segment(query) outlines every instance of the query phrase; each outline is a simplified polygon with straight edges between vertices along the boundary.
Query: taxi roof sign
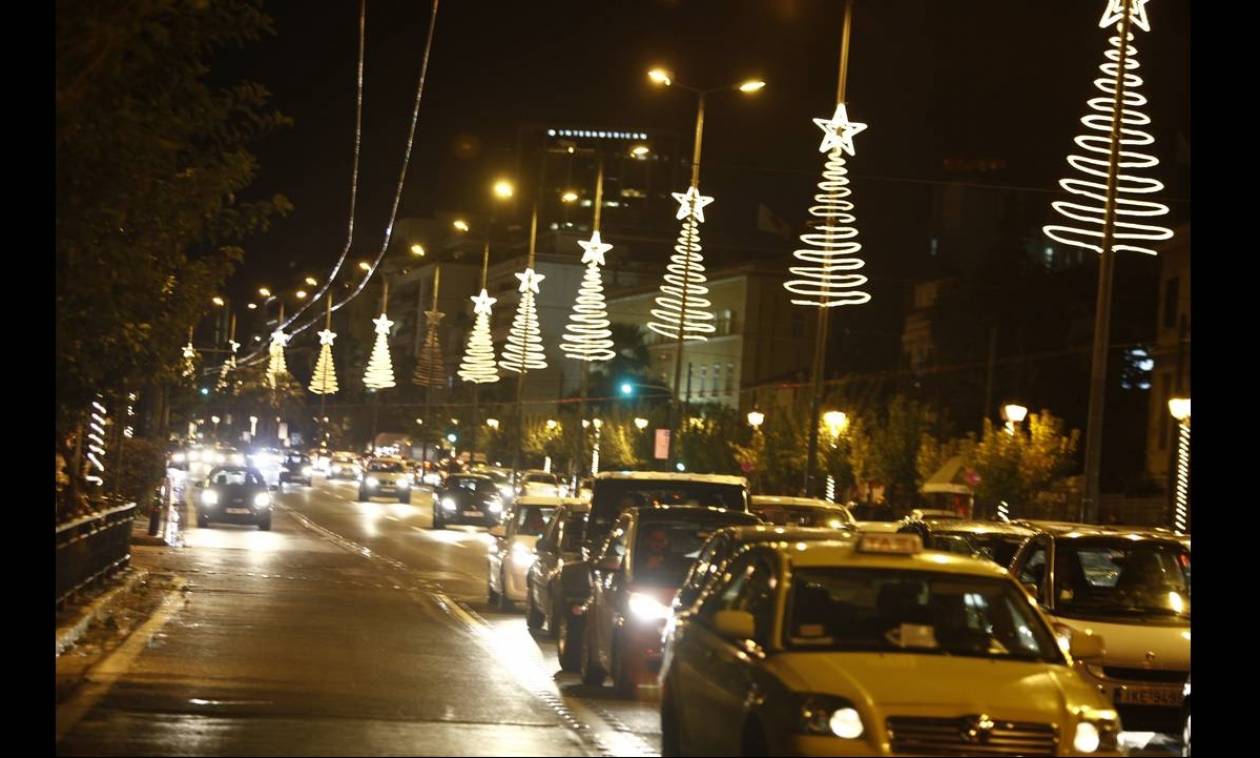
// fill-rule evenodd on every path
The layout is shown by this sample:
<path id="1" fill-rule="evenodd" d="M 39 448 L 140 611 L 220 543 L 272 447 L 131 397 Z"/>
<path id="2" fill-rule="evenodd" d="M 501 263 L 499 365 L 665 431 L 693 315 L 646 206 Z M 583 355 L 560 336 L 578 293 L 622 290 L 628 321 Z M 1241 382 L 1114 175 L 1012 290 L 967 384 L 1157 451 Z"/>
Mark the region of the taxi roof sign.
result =
<path id="1" fill-rule="evenodd" d="M 915 534 L 904 534 L 866 533 L 860 535 L 856 547 L 857 552 L 870 553 L 911 555 L 920 553 L 923 549 L 921 538 Z"/>

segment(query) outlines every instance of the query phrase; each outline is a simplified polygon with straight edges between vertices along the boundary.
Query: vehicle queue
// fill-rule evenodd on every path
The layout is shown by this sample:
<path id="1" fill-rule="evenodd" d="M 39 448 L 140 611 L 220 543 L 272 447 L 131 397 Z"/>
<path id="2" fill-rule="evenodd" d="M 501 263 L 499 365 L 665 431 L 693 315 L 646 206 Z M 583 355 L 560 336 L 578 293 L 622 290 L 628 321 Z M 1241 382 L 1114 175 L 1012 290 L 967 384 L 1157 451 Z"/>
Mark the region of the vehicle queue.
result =
<path id="1" fill-rule="evenodd" d="M 652 472 L 604 472 L 585 484 L 581 498 L 564 497 L 555 476 L 533 471 L 516 486 L 498 472 L 448 472 L 433 489 L 434 528 L 461 522 L 488 526 L 496 544 L 487 559 L 487 598 L 497 611 L 523 605 L 529 630 L 555 638 L 561 666 L 594 687 L 611 679 L 615 694 L 632 698 L 643 685 L 658 686 L 664 754 L 821 755 L 1122 755 L 1122 728 L 1178 733 L 1189 744 L 1189 540 L 1163 530 L 1044 522 L 973 521 L 927 511 L 881 526 L 855 521 L 846 508 L 803 498 L 750 496 L 740 477 Z M 410 495 L 395 463 L 357 460 L 361 500 L 378 493 L 364 486 L 369 471 L 392 475 L 389 497 Z"/>

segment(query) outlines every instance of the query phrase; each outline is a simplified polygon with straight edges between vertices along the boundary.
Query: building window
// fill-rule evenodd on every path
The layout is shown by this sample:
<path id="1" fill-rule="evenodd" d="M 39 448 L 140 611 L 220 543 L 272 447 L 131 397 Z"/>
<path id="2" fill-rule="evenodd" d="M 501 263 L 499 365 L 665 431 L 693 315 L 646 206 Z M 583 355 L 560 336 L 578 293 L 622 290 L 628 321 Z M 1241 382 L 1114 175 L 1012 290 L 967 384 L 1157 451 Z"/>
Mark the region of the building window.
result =
<path id="1" fill-rule="evenodd" d="M 716 396 L 721 390 L 720 375 L 721 377 L 721 365 L 715 362 L 712 367 L 712 394 Z"/>
<path id="2" fill-rule="evenodd" d="M 699 388 L 699 395 L 703 397 L 707 392 L 707 365 L 700 365 L 699 380 L 698 384 Z"/>
<path id="3" fill-rule="evenodd" d="M 1163 301 L 1163 328 L 1170 329 L 1177 327 L 1179 287 L 1179 277 L 1173 277 L 1165 282 L 1164 296 Z"/>
<path id="4" fill-rule="evenodd" d="M 725 386 L 725 390 L 728 394 L 734 391 L 734 367 L 733 363 L 728 363 L 727 368 Z"/>

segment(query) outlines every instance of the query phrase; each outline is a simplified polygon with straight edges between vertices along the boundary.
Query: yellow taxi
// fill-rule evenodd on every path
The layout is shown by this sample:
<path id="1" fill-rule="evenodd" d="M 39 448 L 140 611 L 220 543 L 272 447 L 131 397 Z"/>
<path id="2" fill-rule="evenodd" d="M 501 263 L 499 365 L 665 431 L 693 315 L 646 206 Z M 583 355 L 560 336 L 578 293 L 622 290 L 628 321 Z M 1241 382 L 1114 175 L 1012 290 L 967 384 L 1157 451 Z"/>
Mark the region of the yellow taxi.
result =
<path id="1" fill-rule="evenodd" d="M 1023 588 L 1000 567 L 988 561 L 924 549 L 918 535 L 870 533 L 832 541 L 761 543 L 746 547 L 705 590 L 693 614 L 667 636 L 661 679 L 662 748 L 666 755 L 1121 755 L 1116 743 L 1121 724 L 1113 707 L 1073 669 L 1072 658 L 1100 656 L 1103 640 L 1095 635 L 1075 634 L 1070 643 L 1061 643 Z"/>

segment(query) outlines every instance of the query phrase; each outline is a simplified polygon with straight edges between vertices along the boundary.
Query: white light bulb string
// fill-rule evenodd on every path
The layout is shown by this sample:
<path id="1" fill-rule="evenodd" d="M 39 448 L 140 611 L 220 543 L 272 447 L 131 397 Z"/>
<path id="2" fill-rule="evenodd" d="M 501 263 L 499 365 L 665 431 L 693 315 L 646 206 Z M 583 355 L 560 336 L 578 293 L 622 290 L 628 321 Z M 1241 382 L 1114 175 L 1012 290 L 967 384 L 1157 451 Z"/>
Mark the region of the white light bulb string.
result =
<path id="1" fill-rule="evenodd" d="M 413 384 L 422 387 L 440 387 L 446 385 L 446 375 L 438 329 L 439 322 L 445 315 L 438 311 L 426 311 L 427 321 L 425 338 L 413 378 Z"/>
<path id="2" fill-rule="evenodd" d="M 320 395 L 337 393 L 339 390 L 333 358 L 331 341 L 321 343 L 320 353 L 314 370 L 310 388 L 311 393 Z"/>
<path id="3" fill-rule="evenodd" d="M 858 233 L 855 227 L 854 205 L 848 199 L 852 193 L 843 148 L 835 147 L 828 153 L 813 205 L 809 209 L 810 214 L 819 220 L 812 231 L 800 235 L 800 239 L 807 247 L 792 252 L 798 260 L 816 265 L 789 267 L 790 273 L 798 278 L 785 283 L 785 288 L 795 296 L 790 300 L 793 305 L 828 307 L 864 304 L 871 299 L 870 294 L 859 289 L 869 281 L 865 275 L 856 273 L 866 265 L 857 255 L 863 247 L 856 239 Z"/>
<path id="4" fill-rule="evenodd" d="M 534 293 L 529 290 L 522 293 L 519 305 L 510 331 L 507 337 L 502 359 L 499 364 L 501 368 L 517 373 L 523 374 L 531 370 L 541 370 L 547 368 L 536 311 Z"/>
<path id="5" fill-rule="evenodd" d="M 1189 486 L 1190 426 L 1184 421 L 1179 424 L 1178 437 L 1178 466 L 1175 493 L 1176 493 L 1174 521 L 1174 529 L 1180 533 L 1186 533 L 1188 525 Z"/>
<path id="6" fill-rule="evenodd" d="M 389 246 L 409 166 L 433 41 L 439 0 L 433 0 L 427 35 L 403 160 L 381 248 L 363 278 L 350 294 L 330 307 L 330 311 L 335 312 L 361 294 L 375 273 Z M 319 316 L 315 316 L 290 332 L 290 336 L 300 334 L 319 321 Z M 241 361 L 241 365 L 247 366 L 255 364 L 261 357 L 260 349 Z M 310 302 L 318 300 L 334 282 L 331 276 L 321 290 Z M 296 314 L 278 327 L 282 329 L 293 323 L 298 318 Z M 334 275 L 344 261 L 345 253 L 334 269 Z"/>
<path id="7" fill-rule="evenodd" d="M 705 297 L 708 293 L 699 237 L 698 224 L 694 212 L 685 218 L 665 275 L 656 300 L 657 307 L 650 310 L 654 320 L 648 322 L 647 327 L 663 337 L 677 339 L 681 333 L 684 340 L 703 341 L 716 331 L 713 314 L 707 310 L 713 304 Z"/>
<path id="8" fill-rule="evenodd" d="M 1081 122 L 1091 133 L 1077 136 L 1073 142 L 1089 155 L 1069 155 L 1067 161 L 1073 168 L 1091 178 L 1064 178 L 1059 183 L 1063 190 L 1091 202 L 1056 201 L 1051 204 L 1054 210 L 1076 224 L 1054 224 L 1043 227 L 1043 232 L 1056 242 L 1101 253 L 1114 106 L 1119 67 L 1121 38 L 1118 34 L 1109 38 L 1110 48 L 1105 53 L 1107 60 L 1099 66 L 1102 76 L 1094 80 L 1094 84 L 1105 96 L 1090 99 L 1087 104 L 1092 112 L 1082 117 Z M 1150 195 L 1164 190 L 1164 184 L 1157 179 L 1123 172 L 1156 167 L 1160 162 L 1155 156 L 1137 150 L 1155 143 L 1153 136 L 1143 129 L 1151 124 L 1151 118 L 1137 109 L 1147 104 L 1147 99 L 1138 90 L 1144 80 L 1134 72 L 1138 69 L 1137 50 L 1132 44 L 1134 36 L 1130 31 L 1127 36 L 1114 213 L 1113 252 L 1127 251 L 1155 255 L 1156 251 L 1147 245 L 1172 238 L 1172 229 L 1146 223 L 1139 220 L 1168 214 L 1167 205 L 1133 196 Z"/>
<path id="9" fill-rule="evenodd" d="M 389 333 L 393 323 L 388 319 L 386 314 L 382 313 L 380 317 L 374 320 L 376 335 L 374 344 L 364 376 L 364 385 L 370 389 L 383 390 L 396 386 L 389 349 L 388 340 Z"/>
<path id="10" fill-rule="evenodd" d="M 467 344 L 465 356 L 461 362 L 458 374 L 463 381 L 481 384 L 498 382 L 500 378 L 496 366 L 491 329 L 491 317 L 490 306 L 486 305 L 483 309 L 479 309 Z"/>
<path id="11" fill-rule="evenodd" d="M 599 264 L 592 260 L 587 265 L 566 332 L 559 346 L 569 358 L 591 362 L 607 361 L 615 356 L 604 294 Z"/>

